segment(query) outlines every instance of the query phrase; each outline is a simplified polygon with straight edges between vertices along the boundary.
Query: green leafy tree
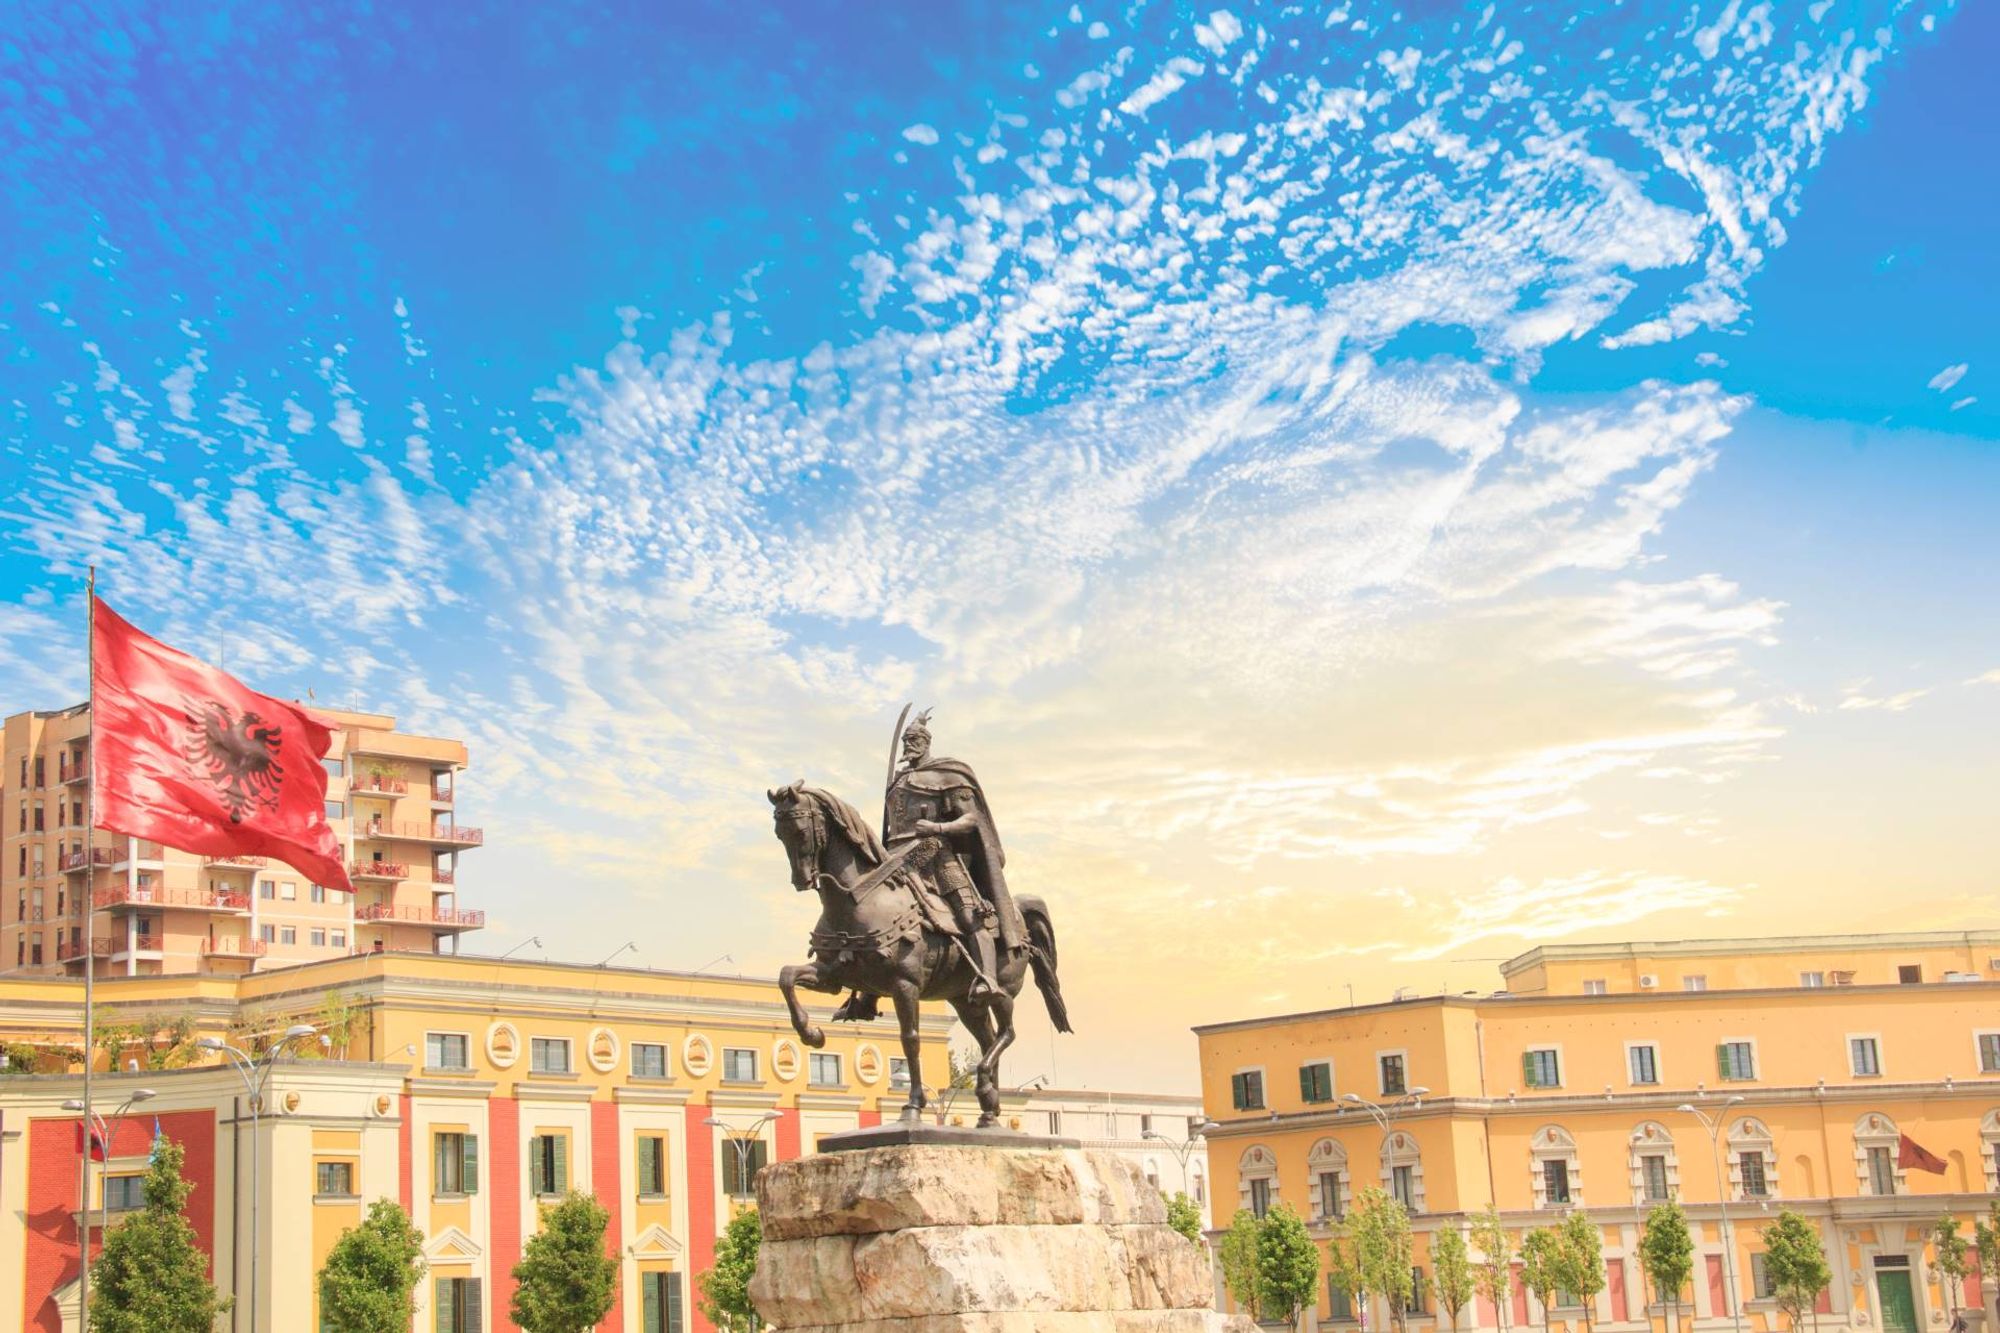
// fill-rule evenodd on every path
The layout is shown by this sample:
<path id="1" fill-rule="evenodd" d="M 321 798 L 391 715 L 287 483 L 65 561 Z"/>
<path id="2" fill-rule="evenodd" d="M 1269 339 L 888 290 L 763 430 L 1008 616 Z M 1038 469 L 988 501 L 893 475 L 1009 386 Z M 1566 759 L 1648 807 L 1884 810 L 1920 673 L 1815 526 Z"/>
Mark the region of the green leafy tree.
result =
<path id="1" fill-rule="evenodd" d="M 522 1258 L 511 1271 L 518 1285 L 511 1300 L 511 1315 L 516 1326 L 530 1333 L 581 1333 L 596 1326 L 613 1305 L 618 1269 L 606 1246 L 608 1214 L 592 1194 L 570 1191 L 559 1202 L 541 1209 L 541 1228 L 525 1245 Z"/>
<path id="2" fill-rule="evenodd" d="M 1493 1303 L 1500 1333 L 1506 1333 L 1510 1289 L 1512 1242 L 1494 1206 L 1490 1204 L 1471 1220 L 1472 1241 L 1482 1256 L 1472 1271 L 1477 1292 Z"/>
<path id="3" fill-rule="evenodd" d="M 1248 1209 L 1239 1209 L 1235 1214 L 1218 1247 L 1218 1262 L 1222 1272 L 1225 1288 L 1241 1310 L 1256 1316 L 1258 1296 L 1257 1272 L 1257 1246 L 1259 1219 Z"/>
<path id="4" fill-rule="evenodd" d="M 1595 1298 L 1604 1288 L 1607 1282 L 1602 1251 L 1601 1230 L 1580 1207 L 1570 1213 L 1559 1228 L 1561 1246 L 1559 1262 L 1560 1286 L 1578 1299 L 1582 1306 L 1585 1329 L 1589 1331 Z"/>
<path id="5" fill-rule="evenodd" d="M 1353 1310 L 1358 1313 L 1365 1310 L 1369 1295 L 1364 1275 L 1359 1264 L 1352 1239 L 1347 1235 L 1345 1221 L 1334 1221 L 1328 1243 L 1327 1272 L 1331 1286 L 1347 1294 Z"/>
<path id="6" fill-rule="evenodd" d="M 1366 1188 L 1352 1210 L 1350 1228 L 1355 1241 L 1357 1261 L 1367 1290 L 1387 1301 L 1392 1322 L 1399 1331 L 1403 1328 L 1414 1286 L 1412 1238 L 1408 1215 L 1400 1202 L 1377 1187 Z"/>
<path id="7" fill-rule="evenodd" d="M 1304 1309 L 1315 1301 L 1321 1264 L 1319 1251 L 1302 1220 L 1289 1204 L 1281 1203 L 1268 1211 L 1259 1228 L 1256 1245 L 1258 1306 L 1267 1316 L 1279 1316 L 1296 1327 Z"/>
<path id="8" fill-rule="evenodd" d="M 1673 1307 L 1676 1325 L 1680 1323 L 1681 1294 L 1693 1271 L 1694 1245 L 1685 1214 L 1678 1202 L 1670 1201 L 1655 1206 L 1648 1214 L 1640 1246 L 1641 1264 L 1656 1293 Z"/>
<path id="9" fill-rule="evenodd" d="M 1815 1310 L 1818 1295 L 1833 1278 L 1818 1231 L 1806 1218 L 1788 1208 L 1782 1210 L 1771 1225 L 1762 1229 L 1761 1234 L 1765 1247 L 1765 1266 L 1779 1307 L 1788 1315 L 1793 1329 L 1797 1329 L 1802 1316 L 1809 1310 Z"/>
<path id="10" fill-rule="evenodd" d="M 378 1199 L 371 1204 L 366 1218 L 357 1226 L 346 1229 L 336 1241 L 317 1280 L 323 1321 L 330 1333 L 405 1333 L 414 1317 L 414 1293 L 426 1270 L 422 1256 L 423 1234 L 394 1200 Z"/>
<path id="11" fill-rule="evenodd" d="M 1985 1219 L 1975 1219 L 1974 1243 L 1979 1259 L 1982 1274 L 2000 1275 L 2000 1198 L 1989 1203 L 1989 1216 Z M 1996 1318 L 2000 1320 L 2000 1282 L 1996 1282 Z"/>
<path id="12" fill-rule="evenodd" d="M 747 1290 L 755 1272 L 761 1229 L 757 1210 L 749 1207 L 733 1217 L 716 1245 L 713 1266 L 698 1276 L 699 1308 L 720 1333 L 756 1333 L 763 1327 Z"/>
<path id="13" fill-rule="evenodd" d="M 1203 1217 L 1199 1206 L 1184 1192 L 1177 1192 L 1166 1200 L 1167 1224 L 1194 1244 L 1203 1245 Z"/>
<path id="14" fill-rule="evenodd" d="M 1535 1296 L 1542 1306 L 1544 1329 L 1549 1329 L 1554 1296 L 1563 1281 L 1564 1249 L 1561 1234 L 1553 1227 L 1540 1227 L 1527 1232 L 1522 1239 L 1520 1249 L 1523 1285 Z"/>
<path id="15" fill-rule="evenodd" d="M 90 1333 L 210 1333 L 218 1316 L 229 1309 L 230 1301 L 218 1292 L 208 1277 L 208 1262 L 183 1211 L 192 1188 L 181 1176 L 184 1153 L 179 1145 L 163 1139 L 157 1144 L 144 1186 L 145 1207 L 110 1231 L 91 1270 L 93 1299 L 90 1310 Z"/>
<path id="16" fill-rule="evenodd" d="M 1475 1278 L 1464 1234 L 1455 1227 L 1447 1227 L 1436 1234 L 1431 1247 L 1432 1280 L 1438 1304 L 1450 1320 L 1452 1331 L 1456 1333 L 1460 1311 L 1472 1301 L 1475 1290 Z"/>
<path id="17" fill-rule="evenodd" d="M 1934 1254 L 1933 1267 L 1939 1277 L 1949 1315 L 1956 1317 L 1968 1268 L 1967 1256 L 1970 1246 L 1967 1239 L 1960 1233 L 1961 1222 L 1948 1212 L 1939 1217 L 1932 1227 L 1930 1237 Z"/>

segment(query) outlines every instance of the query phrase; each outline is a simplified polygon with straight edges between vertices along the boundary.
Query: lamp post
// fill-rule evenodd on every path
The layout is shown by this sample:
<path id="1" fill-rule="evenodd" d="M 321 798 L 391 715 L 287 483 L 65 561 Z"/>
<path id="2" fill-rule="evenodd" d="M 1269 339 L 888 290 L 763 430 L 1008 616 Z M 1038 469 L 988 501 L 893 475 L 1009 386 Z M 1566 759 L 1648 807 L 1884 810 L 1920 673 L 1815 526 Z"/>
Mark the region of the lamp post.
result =
<path id="1" fill-rule="evenodd" d="M 157 1094 L 151 1088 L 136 1089 L 113 1112 L 106 1123 L 105 1144 L 106 1166 L 110 1155 L 112 1128 L 134 1104 L 153 1098 Z M 98 1231 L 101 1245 L 108 1232 L 108 1196 L 103 1194 L 104 1171 L 100 1169 L 100 1203 Z M 86 1254 L 89 1228 L 89 1210 L 87 1196 L 80 1203 L 80 1224 L 85 1234 Z M 82 1100 L 73 1099 L 62 1102 L 62 1110 L 82 1112 L 86 1109 Z M 86 1123 L 85 1139 L 86 1143 L 85 1160 L 87 1166 L 93 1127 Z"/>
<path id="2" fill-rule="evenodd" d="M 1428 1087 L 1419 1085 L 1408 1089 L 1393 1101 L 1384 1106 L 1352 1092 L 1343 1095 L 1342 1100 L 1366 1109 L 1382 1130 L 1385 1140 L 1391 1137 L 1395 1120 L 1403 1109 L 1420 1105 L 1422 1097 L 1430 1093 Z M 1414 1211 L 1414 1199 L 1397 1198 L 1407 1210 Z M 1395 1192 L 1394 1164 L 1392 1160 L 1390 1177 L 1391 1193 Z"/>
<path id="3" fill-rule="evenodd" d="M 260 1208 L 261 1103 L 271 1071 L 292 1041 L 315 1035 L 316 1030 L 310 1025 L 299 1024 L 288 1027 L 260 1062 L 248 1053 L 216 1037 L 203 1037 L 197 1043 L 199 1048 L 225 1056 L 244 1082 L 253 1122 L 252 1183 L 249 1322 L 254 1333 L 258 1326 L 258 1287 L 260 1244 L 259 1228 Z M 232 1275 L 235 1260 L 232 1254 Z"/>
<path id="4" fill-rule="evenodd" d="M 722 1129 L 726 1140 L 736 1152 L 739 1166 L 738 1183 L 740 1192 L 733 1193 L 732 1198 L 741 1203 L 750 1197 L 749 1185 L 748 1156 L 751 1145 L 761 1141 L 760 1131 L 764 1125 L 780 1118 L 777 1111 L 767 1111 L 748 1127 L 740 1130 L 715 1117 L 709 1117 L 703 1121 L 706 1125 Z"/>
<path id="5" fill-rule="evenodd" d="M 1152 1130 L 1145 1131 L 1142 1135 L 1143 1139 L 1159 1142 L 1174 1154 L 1181 1170 L 1183 1194 L 1188 1192 L 1188 1163 L 1196 1147 L 1203 1144 L 1206 1133 L 1219 1127 L 1214 1121 L 1206 1120 L 1197 1123 L 1190 1116 L 1185 1139 L 1178 1141 Z"/>
<path id="6" fill-rule="evenodd" d="M 1715 1116 L 1711 1117 L 1691 1104 L 1682 1104 L 1676 1110 L 1694 1116 L 1711 1136 L 1712 1159 L 1717 1187 L 1721 1238 L 1724 1252 L 1726 1288 L 1735 1333 L 1741 1333 L 1740 1302 L 1734 1269 L 1734 1254 L 1720 1154 L 1720 1136 L 1728 1108 L 1746 1100 L 1741 1094 L 1729 1097 Z"/>

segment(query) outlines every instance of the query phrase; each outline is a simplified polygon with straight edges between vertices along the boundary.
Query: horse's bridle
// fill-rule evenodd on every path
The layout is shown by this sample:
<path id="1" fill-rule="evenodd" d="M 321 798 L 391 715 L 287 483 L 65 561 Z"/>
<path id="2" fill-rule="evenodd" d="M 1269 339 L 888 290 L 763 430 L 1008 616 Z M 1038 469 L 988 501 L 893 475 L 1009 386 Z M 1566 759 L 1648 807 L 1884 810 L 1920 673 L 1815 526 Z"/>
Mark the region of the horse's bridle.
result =
<path id="1" fill-rule="evenodd" d="M 824 873 L 819 867 L 827 844 L 826 818 L 817 801 L 800 794 L 790 807 L 777 811 L 776 818 L 803 829 L 806 844 L 797 853 L 804 859 L 801 867 L 806 889 L 818 889 Z"/>

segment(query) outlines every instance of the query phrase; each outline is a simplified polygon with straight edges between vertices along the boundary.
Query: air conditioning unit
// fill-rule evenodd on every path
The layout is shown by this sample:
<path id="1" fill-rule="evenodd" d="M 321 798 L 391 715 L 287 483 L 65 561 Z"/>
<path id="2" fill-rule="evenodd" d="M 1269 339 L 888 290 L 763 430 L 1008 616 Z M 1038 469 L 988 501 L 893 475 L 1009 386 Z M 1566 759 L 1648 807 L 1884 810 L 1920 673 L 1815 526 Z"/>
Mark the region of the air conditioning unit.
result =
<path id="1" fill-rule="evenodd" d="M 1943 975 L 1943 980 L 1948 983 L 1978 982 L 1985 979 L 1977 972 L 1953 971 L 1948 971 Z"/>
<path id="2" fill-rule="evenodd" d="M 1658 987 L 1659 981 L 1657 974 L 1641 974 L 1637 980 L 1641 989 L 1651 989 Z"/>

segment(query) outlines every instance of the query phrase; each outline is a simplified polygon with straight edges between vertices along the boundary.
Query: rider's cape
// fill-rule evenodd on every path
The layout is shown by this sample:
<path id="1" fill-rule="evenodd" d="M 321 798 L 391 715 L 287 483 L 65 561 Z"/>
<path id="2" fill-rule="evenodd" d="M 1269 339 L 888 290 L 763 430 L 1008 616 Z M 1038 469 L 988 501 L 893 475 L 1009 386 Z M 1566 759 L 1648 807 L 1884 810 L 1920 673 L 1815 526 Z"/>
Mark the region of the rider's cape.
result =
<path id="1" fill-rule="evenodd" d="M 931 758 L 899 775 L 889 794 L 889 810 L 885 812 L 885 836 L 896 837 L 889 829 L 905 825 L 897 810 L 899 792 L 907 788 L 922 793 L 942 793 L 961 788 L 969 789 L 973 796 L 976 830 L 967 857 L 968 869 L 982 896 L 996 908 L 1002 944 L 1010 947 L 1025 940 L 1025 930 L 1008 889 L 1004 872 L 1005 856 L 982 788 L 970 765 L 951 758 Z"/>

